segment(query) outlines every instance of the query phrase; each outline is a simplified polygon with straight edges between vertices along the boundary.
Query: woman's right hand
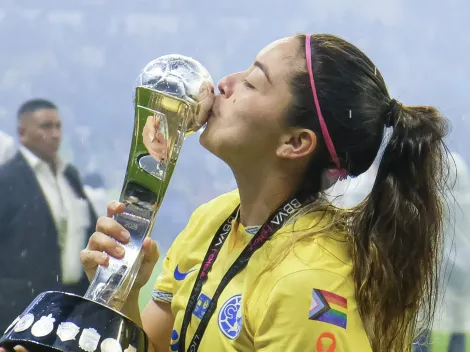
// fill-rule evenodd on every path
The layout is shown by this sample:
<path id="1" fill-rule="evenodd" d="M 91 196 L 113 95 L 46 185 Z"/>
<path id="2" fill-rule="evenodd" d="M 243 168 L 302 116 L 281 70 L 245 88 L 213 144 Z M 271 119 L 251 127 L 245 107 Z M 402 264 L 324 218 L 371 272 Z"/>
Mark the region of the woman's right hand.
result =
<path id="1" fill-rule="evenodd" d="M 17 352 L 30 352 L 27 349 L 20 345 L 18 345 L 14 347 L 14 351 Z M 5 349 L 0 347 L 0 352 L 9 352 Z"/>
<path id="2" fill-rule="evenodd" d="M 107 217 L 100 217 L 97 222 L 96 227 L 96 231 L 90 238 L 87 246 L 80 254 L 80 258 L 89 281 L 92 280 L 99 265 L 108 266 L 110 257 L 111 256 L 118 259 L 124 258 L 125 249 L 119 242 L 126 244 L 130 239 L 130 233 L 121 225 L 111 217 L 123 212 L 125 208 L 124 204 L 116 201 L 112 201 L 108 204 L 107 211 Z M 159 257 L 157 243 L 149 238 L 145 238 L 142 248 L 144 256 L 140 269 L 132 289 L 133 293 L 139 291 L 141 287 L 145 285 L 151 276 L 154 267 Z"/>

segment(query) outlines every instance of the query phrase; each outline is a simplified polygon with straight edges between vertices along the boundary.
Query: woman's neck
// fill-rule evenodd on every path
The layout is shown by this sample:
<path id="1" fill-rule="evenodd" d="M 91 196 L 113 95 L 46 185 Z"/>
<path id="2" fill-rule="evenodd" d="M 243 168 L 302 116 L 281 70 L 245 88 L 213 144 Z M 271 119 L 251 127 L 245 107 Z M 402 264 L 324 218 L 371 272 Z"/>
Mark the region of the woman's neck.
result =
<path id="1" fill-rule="evenodd" d="M 293 186 L 298 184 L 297 181 L 277 173 L 271 173 L 268 178 L 266 173 L 257 173 L 252 171 L 247 174 L 241 173 L 234 174 L 238 187 L 240 198 L 240 206 L 239 221 L 244 226 L 258 226 L 263 224 L 277 207 L 294 194 L 295 190 Z"/>

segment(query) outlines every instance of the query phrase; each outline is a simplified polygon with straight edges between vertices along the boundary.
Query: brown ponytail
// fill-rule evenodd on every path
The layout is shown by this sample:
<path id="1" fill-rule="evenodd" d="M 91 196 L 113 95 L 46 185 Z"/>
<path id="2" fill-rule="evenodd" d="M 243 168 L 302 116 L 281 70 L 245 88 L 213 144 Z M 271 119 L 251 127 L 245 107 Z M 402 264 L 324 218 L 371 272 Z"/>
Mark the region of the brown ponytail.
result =
<path id="1" fill-rule="evenodd" d="M 373 188 L 369 196 L 352 213 L 351 239 L 353 243 L 354 279 L 358 307 L 374 351 L 400 352 L 411 350 L 413 339 L 418 328 L 427 329 L 432 322 L 436 306 L 439 264 L 443 245 L 443 199 L 446 185 L 447 163 L 447 152 L 443 139 L 447 132 L 446 120 L 433 107 L 417 106 L 404 106 L 392 100 L 384 123 L 394 129 L 385 148 Z M 418 327 L 418 313 L 421 321 Z"/>
<path id="2" fill-rule="evenodd" d="M 447 132 L 447 119 L 441 117 L 436 109 L 424 106 L 405 107 L 390 97 L 384 80 L 377 66 L 358 48 L 341 38 L 327 34 L 311 35 L 311 61 L 306 59 L 306 35 L 297 36 L 302 64 L 310 61 L 321 111 L 338 156 L 340 166 L 348 171 L 349 176 L 359 176 L 368 170 L 383 147 L 384 125 L 392 128 L 390 137 L 385 147 L 371 194 L 358 206 L 349 210 L 338 209 L 323 203 L 304 211 L 323 211 L 333 214 L 331 227 L 309 230 L 310 237 L 319 232 L 347 232 L 352 246 L 353 275 L 357 305 L 374 352 L 399 352 L 410 351 L 417 330 L 428 328 L 432 322 L 437 300 L 438 278 L 443 240 L 444 197 L 449 195 L 447 187 L 448 152 L 443 140 Z M 300 187 L 308 193 L 321 193 L 324 187 L 320 173 L 337 166 L 326 147 L 316 106 L 313 99 L 308 69 L 293 71 L 291 83 L 292 101 L 286 117 L 289 126 L 308 128 L 316 133 L 318 145 L 305 172 L 305 177 Z M 292 246 L 286 246 L 286 252 L 308 235 L 292 235 Z"/>

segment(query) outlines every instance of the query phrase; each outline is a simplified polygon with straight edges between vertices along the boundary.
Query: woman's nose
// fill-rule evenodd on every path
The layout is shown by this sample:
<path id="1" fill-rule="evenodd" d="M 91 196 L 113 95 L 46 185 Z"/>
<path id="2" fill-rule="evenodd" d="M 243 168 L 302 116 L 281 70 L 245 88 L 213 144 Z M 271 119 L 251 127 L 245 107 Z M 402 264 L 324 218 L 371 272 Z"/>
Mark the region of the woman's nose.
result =
<path id="1" fill-rule="evenodd" d="M 228 75 L 221 79 L 218 83 L 218 88 L 221 94 L 228 98 L 233 94 L 233 90 L 236 82 L 235 75 Z"/>

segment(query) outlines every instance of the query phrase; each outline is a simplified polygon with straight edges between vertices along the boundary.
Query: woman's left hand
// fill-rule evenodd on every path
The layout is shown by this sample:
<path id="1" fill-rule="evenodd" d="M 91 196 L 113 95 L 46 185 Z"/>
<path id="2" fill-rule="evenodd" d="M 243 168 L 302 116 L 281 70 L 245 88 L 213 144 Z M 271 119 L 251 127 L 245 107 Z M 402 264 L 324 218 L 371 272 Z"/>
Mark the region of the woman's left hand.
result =
<path id="1" fill-rule="evenodd" d="M 215 100 L 214 86 L 210 82 L 206 82 L 201 85 L 198 97 L 197 98 L 198 102 L 198 106 L 196 118 L 196 121 L 199 127 L 202 127 L 207 121 Z"/>

